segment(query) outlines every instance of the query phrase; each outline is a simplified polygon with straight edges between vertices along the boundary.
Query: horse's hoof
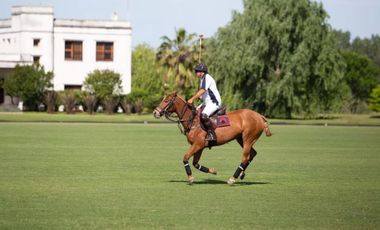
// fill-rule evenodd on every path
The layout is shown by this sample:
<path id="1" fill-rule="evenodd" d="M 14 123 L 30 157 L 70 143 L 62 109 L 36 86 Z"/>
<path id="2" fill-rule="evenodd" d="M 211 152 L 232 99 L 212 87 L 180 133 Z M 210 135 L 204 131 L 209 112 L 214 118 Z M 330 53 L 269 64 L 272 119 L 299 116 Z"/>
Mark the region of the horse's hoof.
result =
<path id="1" fill-rule="evenodd" d="M 217 171 L 213 168 L 210 168 L 209 171 L 210 174 L 217 175 Z"/>
<path id="2" fill-rule="evenodd" d="M 245 178 L 245 174 L 243 170 L 240 175 L 240 179 L 243 180 Z"/>
<path id="3" fill-rule="evenodd" d="M 236 179 L 234 177 L 230 177 L 227 182 L 229 185 L 233 185 L 235 183 Z"/>
<path id="4" fill-rule="evenodd" d="M 191 185 L 192 185 L 194 181 L 194 177 L 193 176 L 189 176 L 188 179 L 188 184 Z"/>

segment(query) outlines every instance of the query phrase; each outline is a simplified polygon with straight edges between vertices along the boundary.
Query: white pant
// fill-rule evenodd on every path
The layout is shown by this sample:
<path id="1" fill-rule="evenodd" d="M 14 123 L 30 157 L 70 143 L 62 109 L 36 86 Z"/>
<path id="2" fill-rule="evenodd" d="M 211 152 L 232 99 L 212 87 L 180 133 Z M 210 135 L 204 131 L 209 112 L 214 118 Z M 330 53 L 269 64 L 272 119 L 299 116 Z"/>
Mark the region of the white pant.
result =
<path id="1" fill-rule="evenodd" d="M 208 115 L 209 116 L 213 113 L 218 109 L 219 109 L 219 106 L 211 102 L 204 104 L 205 106 L 202 112 L 203 113 Z"/>

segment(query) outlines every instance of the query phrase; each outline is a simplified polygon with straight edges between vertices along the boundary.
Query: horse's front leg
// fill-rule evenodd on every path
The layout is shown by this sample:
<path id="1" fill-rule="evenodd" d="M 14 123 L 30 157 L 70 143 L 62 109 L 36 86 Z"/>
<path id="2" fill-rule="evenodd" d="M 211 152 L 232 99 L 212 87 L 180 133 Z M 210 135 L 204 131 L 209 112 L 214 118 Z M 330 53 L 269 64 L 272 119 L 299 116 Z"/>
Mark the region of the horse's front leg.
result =
<path id="1" fill-rule="evenodd" d="M 183 158 L 183 162 L 186 173 L 188 177 L 188 183 L 191 184 L 193 183 L 194 179 L 193 175 L 192 177 L 192 172 L 190 167 L 189 160 L 193 155 L 202 150 L 202 145 L 197 145 L 199 144 L 194 143 L 188 150 L 186 153 Z"/>
<path id="2" fill-rule="evenodd" d="M 213 174 L 216 175 L 217 173 L 217 172 L 214 168 L 210 168 L 209 170 L 209 168 L 199 164 L 199 161 L 201 157 L 203 150 L 202 148 L 201 150 L 196 153 L 195 154 L 193 158 L 193 166 L 202 172 L 207 173 Z"/>

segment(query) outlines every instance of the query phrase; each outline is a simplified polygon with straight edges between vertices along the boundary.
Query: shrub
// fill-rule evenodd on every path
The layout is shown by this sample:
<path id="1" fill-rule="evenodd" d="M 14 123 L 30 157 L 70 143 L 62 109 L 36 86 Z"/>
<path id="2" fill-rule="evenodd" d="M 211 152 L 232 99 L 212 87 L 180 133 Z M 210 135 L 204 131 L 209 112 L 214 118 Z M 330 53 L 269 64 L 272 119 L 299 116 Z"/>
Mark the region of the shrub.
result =
<path id="1" fill-rule="evenodd" d="M 56 104 L 57 106 L 58 94 L 54 91 L 52 90 L 45 92 L 44 103 L 47 107 L 47 112 L 49 113 L 53 113 L 55 112 Z"/>
<path id="2" fill-rule="evenodd" d="M 129 95 L 128 95 L 121 97 L 120 103 L 123 109 L 126 114 L 131 114 L 133 109 L 133 102 L 131 98 L 130 99 Z"/>
<path id="3" fill-rule="evenodd" d="M 108 114 L 113 113 L 114 109 L 118 105 L 119 101 L 118 96 L 122 93 L 121 80 L 120 74 L 115 72 L 111 70 L 94 70 L 93 72 L 89 73 L 87 77 L 84 82 L 84 88 L 90 95 L 94 94 L 99 102 L 105 109 Z"/>
<path id="4" fill-rule="evenodd" d="M 97 99 L 95 95 L 87 92 L 81 92 L 80 99 L 81 97 L 81 103 L 83 106 L 85 111 L 90 115 L 94 113 L 97 102 Z"/>
<path id="5" fill-rule="evenodd" d="M 144 103 L 142 99 L 143 98 L 137 98 L 135 102 L 134 103 L 134 108 L 136 113 L 141 114 L 143 112 L 144 108 Z"/>
<path id="6" fill-rule="evenodd" d="M 380 112 L 380 85 L 377 85 L 377 87 L 373 89 L 370 95 L 369 104 L 369 108 L 374 111 L 376 112 Z"/>
<path id="7" fill-rule="evenodd" d="M 60 100 L 64 106 L 66 114 L 74 114 L 75 112 L 75 107 L 78 103 L 79 102 L 78 97 L 78 91 L 74 90 L 64 90 L 66 91 L 61 91 L 59 94 Z"/>
<path id="8" fill-rule="evenodd" d="M 91 94 L 95 94 L 97 98 L 101 101 L 108 96 L 111 96 L 120 95 L 122 90 L 121 83 L 122 83 L 121 79 L 120 74 L 115 72 L 111 70 L 94 70 L 93 72 L 89 73 L 87 77 L 84 82 L 84 89 Z"/>
<path id="9" fill-rule="evenodd" d="M 134 107 L 134 111 L 136 112 L 141 110 L 140 114 L 142 111 L 152 112 L 157 105 L 161 101 L 162 97 L 161 93 L 152 94 L 152 93 L 140 88 L 135 88 L 137 89 L 133 89 L 131 93 L 127 96 L 128 100 L 130 100 Z"/>
<path id="10" fill-rule="evenodd" d="M 37 105 L 41 103 L 44 99 L 44 95 L 47 90 L 53 86 L 52 84 L 53 74 L 52 72 L 45 72 L 44 67 L 38 64 L 34 64 L 32 65 L 27 65 L 23 66 L 19 65 L 16 65 L 14 72 L 10 77 L 5 80 L 3 87 L 7 94 L 13 99 L 13 97 L 18 97 L 23 101 L 27 108 L 33 110 L 37 110 Z"/>
<path id="11" fill-rule="evenodd" d="M 103 105 L 104 103 L 105 110 L 107 114 L 111 114 L 114 113 L 115 109 L 118 105 L 120 101 L 120 98 L 116 96 L 108 95 L 110 96 L 106 96 L 103 100 Z"/>

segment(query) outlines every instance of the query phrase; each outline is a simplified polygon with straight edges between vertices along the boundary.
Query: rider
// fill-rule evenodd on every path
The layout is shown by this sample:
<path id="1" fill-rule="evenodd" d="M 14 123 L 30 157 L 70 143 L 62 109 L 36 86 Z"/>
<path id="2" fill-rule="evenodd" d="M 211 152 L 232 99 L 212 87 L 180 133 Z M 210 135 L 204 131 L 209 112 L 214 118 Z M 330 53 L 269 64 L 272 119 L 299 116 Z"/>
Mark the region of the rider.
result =
<path id="1" fill-rule="evenodd" d="M 208 69 L 206 65 L 200 62 L 195 68 L 195 72 L 198 78 L 200 78 L 200 88 L 196 94 L 188 100 L 188 103 L 192 104 L 195 99 L 201 98 L 204 102 L 200 105 L 205 107 L 204 108 L 201 114 L 201 121 L 207 130 L 208 135 L 206 140 L 211 142 L 216 140 L 216 135 L 211 121 L 209 117 L 212 114 L 218 109 L 220 108 L 222 101 L 215 81 L 208 73 Z"/>

